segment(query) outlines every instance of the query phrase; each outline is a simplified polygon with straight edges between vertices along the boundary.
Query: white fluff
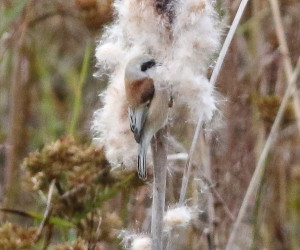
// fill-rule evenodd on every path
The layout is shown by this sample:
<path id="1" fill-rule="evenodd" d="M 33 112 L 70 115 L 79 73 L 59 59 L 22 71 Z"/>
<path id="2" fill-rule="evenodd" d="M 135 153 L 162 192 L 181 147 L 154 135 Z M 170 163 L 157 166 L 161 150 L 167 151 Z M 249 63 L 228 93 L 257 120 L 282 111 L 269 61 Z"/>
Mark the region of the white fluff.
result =
<path id="1" fill-rule="evenodd" d="M 150 237 L 146 236 L 137 236 L 137 237 L 133 239 L 131 247 L 131 250 L 151 250 L 152 243 Z"/>
<path id="2" fill-rule="evenodd" d="M 123 166 L 135 167 L 137 147 L 129 127 L 124 86 L 124 69 L 127 61 L 135 55 L 143 53 L 152 55 L 162 66 L 157 68 L 153 74 L 154 80 L 172 87 L 176 104 L 172 110 L 172 114 L 186 105 L 189 109 L 189 122 L 195 123 L 201 116 L 205 121 L 209 121 L 216 110 L 216 100 L 213 87 L 207 79 L 206 72 L 209 65 L 212 61 L 212 57 L 219 47 L 221 30 L 217 16 L 210 1 L 202 0 L 172 0 L 173 12 L 172 23 L 168 17 L 157 12 L 154 0 L 117 0 L 114 5 L 116 18 L 113 24 L 107 27 L 97 47 L 96 52 L 97 65 L 99 69 L 98 75 L 108 74 L 110 83 L 106 92 L 101 95 L 103 108 L 95 112 L 93 127 L 95 141 L 104 146 L 107 158 L 113 166 Z"/>
<path id="3" fill-rule="evenodd" d="M 175 229 L 173 228 L 180 227 L 186 227 L 191 222 L 193 217 L 192 210 L 192 209 L 186 206 L 179 206 L 181 207 L 172 208 L 167 211 L 164 217 L 164 226 L 166 230 Z"/>
<path id="4" fill-rule="evenodd" d="M 134 232 L 125 230 L 121 230 L 123 231 L 120 231 L 119 237 L 121 240 L 121 244 L 123 245 L 124 249 L 137 250 L 151 250 L 152 244 L 151 238 L 147 235 L 143 234 L 138 234 Z"/>
<path id="5" fill-rule="evenodd" d="M 125 98 L 125 91 L 123 85 L 119 84 L 123 80 L 121 71 L 117 73 L 113 79 L 105 93 L 101 96 L 104 104 L 103 108 L 96 111 L 94 116 L 93 129 L 95 132 L 95 137 L 99 139 L 93 141 L 100 146 L 104 145 L 107 160 L 114 166 L 127 166 L 132 167 L 135 165 L 135 161 L 137 149 L 137 145 L 132 135 L 128 119 L 128 109 Z"/>

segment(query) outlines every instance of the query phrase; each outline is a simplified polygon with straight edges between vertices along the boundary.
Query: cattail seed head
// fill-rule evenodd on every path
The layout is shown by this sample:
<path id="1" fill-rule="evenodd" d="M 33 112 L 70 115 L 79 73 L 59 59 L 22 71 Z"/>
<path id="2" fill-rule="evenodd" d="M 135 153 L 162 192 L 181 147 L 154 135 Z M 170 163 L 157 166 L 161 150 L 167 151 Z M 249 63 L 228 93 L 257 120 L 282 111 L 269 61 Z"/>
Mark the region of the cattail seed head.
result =
<path id="1" fill-rule="evenodd" d="M 210 121 L 216 109 L 217 100 L 214 87 L 209 82 L 206 76 L 207 70 L 212 61 L 213 56 L 219 48 L 222 28 L 217 14 L 213 7 L 211 1 L 201 0 L 167 0 L 163 1 L 145 0 L 118 0 L 114 3 L 115 21 L 106 28 L 96 50 L 97 65 L 99 69 L 97 76 L 108 75 L 109 79 L 109 85 L 106 92 L 101 95 L 103 106 L 100 110 L 96 111 L 93 123 L 94 139 L 105 148 L 106 155 L 112 166 L 125 166 L 132 167 L 136 165 L 136 145 L 132 134 L 130 130 L 124 86 L 124 72 L 127 62 L 137 55 L 150 55 L 160 66 L 151 72 L 151 76 L 157 86 L 165 88 L 172 86 L 172 94 L 174 101 L 171 114 L 178 117 L 183 107 L 187 108 L 189 112 L 187 121 L 182 121 L 183 125 L 187 122 L 194 123 L 202 116 L 204 121 Z"/>

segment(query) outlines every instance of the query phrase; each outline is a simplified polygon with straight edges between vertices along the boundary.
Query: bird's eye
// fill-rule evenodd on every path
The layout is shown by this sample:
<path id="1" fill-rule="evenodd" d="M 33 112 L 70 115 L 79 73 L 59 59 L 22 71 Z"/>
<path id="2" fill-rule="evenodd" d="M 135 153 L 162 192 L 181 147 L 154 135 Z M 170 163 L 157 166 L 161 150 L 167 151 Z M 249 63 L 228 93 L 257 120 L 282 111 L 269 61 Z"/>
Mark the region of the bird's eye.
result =
<path id="1" fill-rule="evenodd" d="M 154 61 L 152 58 L 152 60 L 145 62 L 141 65 L 141 71 L 145 72 L 147 70 L 156 65 L 155 59 Z"/>

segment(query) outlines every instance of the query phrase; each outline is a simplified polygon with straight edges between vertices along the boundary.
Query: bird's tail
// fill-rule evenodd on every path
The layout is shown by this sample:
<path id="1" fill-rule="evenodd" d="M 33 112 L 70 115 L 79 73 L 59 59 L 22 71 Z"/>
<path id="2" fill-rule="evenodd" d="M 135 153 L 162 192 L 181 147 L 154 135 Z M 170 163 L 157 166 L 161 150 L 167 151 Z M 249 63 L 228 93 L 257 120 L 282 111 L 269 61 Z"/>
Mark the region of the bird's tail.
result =
<path id="1" fill-rule="evenodd" d="M 137 169 L 138 171 L 138 175 L 140 179 L 145 180 L 147 179 L 147 166 L 146 162 L 147 152 L 149 145 L 150 141 L 148 140 L 141 140 L 140 145 L 139 143 L 138 154 L 138 164 Z"/>

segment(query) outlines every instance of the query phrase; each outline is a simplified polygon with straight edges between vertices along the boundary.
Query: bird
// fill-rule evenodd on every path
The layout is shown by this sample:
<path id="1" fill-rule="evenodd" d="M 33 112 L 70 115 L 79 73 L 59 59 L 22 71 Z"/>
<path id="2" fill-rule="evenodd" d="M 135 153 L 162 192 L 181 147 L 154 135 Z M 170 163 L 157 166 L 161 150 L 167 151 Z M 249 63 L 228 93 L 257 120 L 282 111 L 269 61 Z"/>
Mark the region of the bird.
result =
<path id="1" fill-rule="evenodd" d="M 147 151 L 152 138 L 167 122 L 167 115 L 169 106 L 168 95 L 168 90 L 155 82 L 151 76 L 151 70 L 159 64 L 152 58 L 148 55 L 140 55 L 130 59 L 125 68 L 125 90 L 128 107 L 129 119 L 131 131 L 133 132 L 135 140 L 138 144 L 137 169 L 139 178 L 145 181 L 147 178 L 147 172 L 146 161 Z"/>

